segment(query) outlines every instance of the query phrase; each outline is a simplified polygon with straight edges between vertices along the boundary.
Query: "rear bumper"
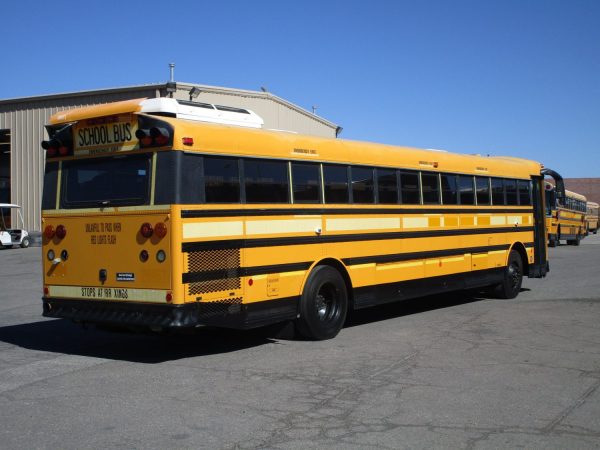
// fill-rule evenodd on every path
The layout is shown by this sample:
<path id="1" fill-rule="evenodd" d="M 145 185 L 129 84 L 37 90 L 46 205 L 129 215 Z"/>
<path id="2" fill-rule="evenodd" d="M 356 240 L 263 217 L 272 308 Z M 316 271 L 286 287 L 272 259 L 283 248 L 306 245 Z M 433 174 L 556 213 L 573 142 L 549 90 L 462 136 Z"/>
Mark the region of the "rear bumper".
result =
<path id="1" fill-rule="evenodd" d="M 43 316 L 47 317 L 71 319 L 77 322 L 147 327 L 176 328 L 189 328 L 203 326 L 210 326 L 240 329 L 248 329 L 295 318 L 297 314 L 298 299 L 296 297 L 245 304 L 224 301 L 218 302 L 202 302 L 179 305 L 161 305 L 124 302 L 92 300 L 78 300 L 43 297 Z"/>

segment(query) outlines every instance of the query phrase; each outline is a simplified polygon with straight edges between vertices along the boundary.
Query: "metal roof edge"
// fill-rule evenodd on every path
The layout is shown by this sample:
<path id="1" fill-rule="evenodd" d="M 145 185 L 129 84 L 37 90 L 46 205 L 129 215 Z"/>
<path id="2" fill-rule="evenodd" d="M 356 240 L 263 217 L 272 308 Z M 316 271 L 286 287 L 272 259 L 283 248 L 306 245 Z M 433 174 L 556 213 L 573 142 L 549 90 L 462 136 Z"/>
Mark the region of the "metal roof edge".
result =
<path id="1" fill-rule="evenodd" d="M 165 87 L 167 83 L 151 83 L 153 84 L 127 86 L 114 88 L 107 88 L 59 93 L 39 95 L 25 97 L 21 97 L 5 99 L 0 99 L 0 105 L 14 103 L 15 104 L 41 100 L 48 100 L 62 98 L 77 97 L 89 95 L 107 94 L 128 91 L 134 91 L 152 89 L 160 89 Z"/>

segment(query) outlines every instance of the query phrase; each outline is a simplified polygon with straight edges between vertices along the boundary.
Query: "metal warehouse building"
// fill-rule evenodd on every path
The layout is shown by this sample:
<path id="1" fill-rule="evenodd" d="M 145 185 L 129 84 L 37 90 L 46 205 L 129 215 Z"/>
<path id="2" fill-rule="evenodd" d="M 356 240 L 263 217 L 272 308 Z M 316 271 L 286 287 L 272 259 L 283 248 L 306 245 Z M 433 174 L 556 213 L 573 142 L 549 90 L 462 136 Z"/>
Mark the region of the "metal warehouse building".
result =
<path id="1" fill-rule="evenodd" d="M 42 226 L 40 213 L 44 166 L 44 153 L 40 145 L 41 141 L 48 138 L 44 127 L 52 114 L 65 109 L 145 97 L 150 98 L 172 96 L 177 99 L 191 100 L 219 105 L 250 109 L 263 118 L 264 128 L 290 131 L 326 137 L 336 137 L 342 128 L 320 117 L 268 92 L 242 90 L 186 83 L 169 82 L 157 84 L 13 99 L 0 100 L 0 203 L 15 203 L 22 206 L 26 229 L 40 231 Z M 14 224 L 17 217 L 11 217 Z"/>

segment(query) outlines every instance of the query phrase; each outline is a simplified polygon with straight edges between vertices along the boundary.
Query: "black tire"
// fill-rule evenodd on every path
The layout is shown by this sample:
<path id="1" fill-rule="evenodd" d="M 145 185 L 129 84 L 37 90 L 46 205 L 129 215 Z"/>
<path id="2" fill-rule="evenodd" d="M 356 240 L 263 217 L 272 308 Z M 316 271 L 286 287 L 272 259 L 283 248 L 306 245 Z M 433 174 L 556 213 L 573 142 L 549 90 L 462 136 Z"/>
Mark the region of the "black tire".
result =
<path id="1" fill-rule="evenodd" d="M 579 246 L 582 238 L 581 235 L 577 235 L 575 240 L 572 241 L 572 245 L 577 246 Z"/>
<path id="2" fill-rule="evenodd" d="M 523 262 L 519 253 L 515 250 L 511 250 L 509 256 L 507 265 L 505 269 L 502 282 L 496 286 L 495 293 L 498 298 L 507 299 L 514 299 L 519 293 L 521 288 L 523 277 Z"/>
<path id="3" fill-rule="evenodd" d="M 557 240 L 555 236 L 553 235 L 549 236 L 548 247 L 556 247 L 557 245 Z"/>
<path id="4" fill-rule="evenodd" d="M 309 276 L 300 300 L 299 311 L 299 317 L 296 321 L 296 327 L 299 334 L 305 338 L 315 340 L 331 339 L 339 333 L 345 321 L 347 313 L 348 297 L 346 285 L 341 274 L 331 266 L 319 265 L 314 268 Z"/>
<path id="5" fill-rule="evenodd" d="M 20 246 L 22 247 L 20 248 L 28 248 L 30 246 L 31 242 L 29 237 L 24 237 L 21 242 Z"/>

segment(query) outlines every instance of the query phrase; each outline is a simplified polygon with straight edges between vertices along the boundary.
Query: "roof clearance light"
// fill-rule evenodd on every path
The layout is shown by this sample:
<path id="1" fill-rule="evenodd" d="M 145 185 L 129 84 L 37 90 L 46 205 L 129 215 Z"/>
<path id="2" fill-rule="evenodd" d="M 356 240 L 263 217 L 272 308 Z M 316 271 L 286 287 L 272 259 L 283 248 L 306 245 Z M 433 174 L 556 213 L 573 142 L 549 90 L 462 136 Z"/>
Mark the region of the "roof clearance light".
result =
<path id="1" fill-rule="evenodd" d="M 56 235 L 59 239 L 63 239 L 66 236 L 67 232 L 66 228 L 62 225 L 58 225 L 56 229 Z"/>
<path id="2" fill-rule="evenodd" d="M 150 238 L 151 237 L 153 233 L 153 229 L 151 224 L 146 222 L 147 223 L 143 223 L 140 229 L 140 232 L 144 238 Z"/>

